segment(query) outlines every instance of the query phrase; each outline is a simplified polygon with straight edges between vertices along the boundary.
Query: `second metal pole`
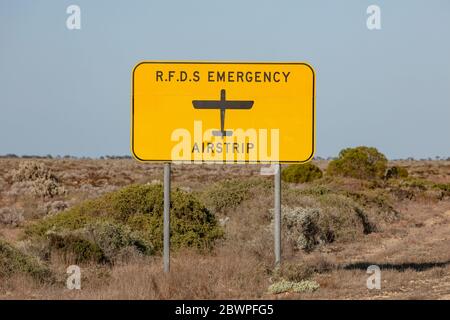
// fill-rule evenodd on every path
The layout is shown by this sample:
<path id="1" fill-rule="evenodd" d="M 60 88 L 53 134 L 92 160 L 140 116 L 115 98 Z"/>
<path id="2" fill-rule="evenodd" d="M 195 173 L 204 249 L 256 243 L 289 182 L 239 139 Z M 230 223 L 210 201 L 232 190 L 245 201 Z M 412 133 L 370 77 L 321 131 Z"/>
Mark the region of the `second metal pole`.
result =
<path id="1" fill-rule="evenodd" d="M 163 254 L 164 268 L 164 272 L 168 273 L 170 270 L 170 189 L 170 185 L 171 167 L 170 163 L 164 163 L 164 180 L 163 184 L 164 190 L 164 206 L 163 229 Z"/>
<path id="2" fill-rule="evenodd" d="M 275 261 L 275 266 L 279 266 L 281 262 L 281 166 L 278 162 L 275 167 L 274 184 L 275 184 L 274 193 L 274 239 Z"/>

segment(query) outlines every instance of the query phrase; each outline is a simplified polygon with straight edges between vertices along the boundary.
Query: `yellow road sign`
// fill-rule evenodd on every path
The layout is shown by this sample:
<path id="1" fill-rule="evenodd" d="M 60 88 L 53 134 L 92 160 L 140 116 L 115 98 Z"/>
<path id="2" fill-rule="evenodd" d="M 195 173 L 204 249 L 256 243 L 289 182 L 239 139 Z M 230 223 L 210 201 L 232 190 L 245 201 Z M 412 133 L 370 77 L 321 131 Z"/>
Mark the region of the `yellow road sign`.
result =
<path id="1" fill-rule="evenodd" d="M 260 163 L 280 162 L 284 163 L 307 162 L 313 157 L 315 141 L 315 75 L 313 69 L 305 63 L 216 62 L 187 62 L 145 61 L 136 65 L 132 74 L 132 96 L 131 149 L 135 158 L 142 161 Z"/>

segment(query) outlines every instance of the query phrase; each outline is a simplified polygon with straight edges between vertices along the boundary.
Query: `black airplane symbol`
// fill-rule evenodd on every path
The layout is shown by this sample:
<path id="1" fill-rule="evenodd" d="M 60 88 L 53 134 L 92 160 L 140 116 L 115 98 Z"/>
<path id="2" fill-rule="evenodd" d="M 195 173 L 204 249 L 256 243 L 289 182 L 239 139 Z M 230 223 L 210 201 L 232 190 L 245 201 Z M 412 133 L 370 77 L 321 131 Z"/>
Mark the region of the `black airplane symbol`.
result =
<path id="1" fill-rule="evenodd" d="M 226 93 L 225 89 L 221 89 L 221 100 L 193 100 L 192 102 L 195 109 L 220 109 L 221 131 L 213 131 L 213 136 L 219 136 L 223 137 L 232 135 L 232 131 L 225 131 L 224 128 L 225 114 L 225 110 L 230 109 L 234 109 L 247 110 L 252 108 L 254 101 L 250 100 L 226 100 Z"/>

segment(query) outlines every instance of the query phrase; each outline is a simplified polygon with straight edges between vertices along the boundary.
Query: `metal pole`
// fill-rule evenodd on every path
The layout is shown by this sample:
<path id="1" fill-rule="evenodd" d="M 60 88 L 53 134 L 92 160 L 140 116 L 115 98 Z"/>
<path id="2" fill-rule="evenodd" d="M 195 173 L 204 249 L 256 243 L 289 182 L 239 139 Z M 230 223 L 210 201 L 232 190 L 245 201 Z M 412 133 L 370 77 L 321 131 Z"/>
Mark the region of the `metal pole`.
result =
<path id="1" fill-rule="evenodd" d="M 165 163 L 164 166 L 164 206 L 163 231 L 163 254 L 164 268 L 164 272 L 168 273 L 170 270 L 170 183 L 171 167 L 170 163 Z"/>
<path id="2" fill-rule="evenodd" d="M 275 266 L 279 266 L 281 262 L 281 165 L 278 163 L 275 168 L 276 168 L 274 177 L 275 177 L 274 181 L 275 187 L 274 192 L 274 232 Z"/>

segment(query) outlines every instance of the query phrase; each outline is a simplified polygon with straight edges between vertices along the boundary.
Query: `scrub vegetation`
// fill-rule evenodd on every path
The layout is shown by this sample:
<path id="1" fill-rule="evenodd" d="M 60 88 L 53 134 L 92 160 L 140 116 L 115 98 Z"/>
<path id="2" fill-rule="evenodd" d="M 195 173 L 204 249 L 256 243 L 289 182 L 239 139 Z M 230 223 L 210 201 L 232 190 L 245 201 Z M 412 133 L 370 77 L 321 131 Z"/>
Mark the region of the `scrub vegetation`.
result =
<path id="1" fill-rule="evenodd" d="M 141 164 L 129 159 L 65 159 L 0 158 L 0 298 L 53 299 L 232 299 L 252 298 L 329 299 L 450 298 L 450 162 L 446 160 L 404 160 L 390 161 L 377 149 L 369 147 L 343 149 L 335 160 L 315 160 L 308 164 L 282 166 L 282 265 L 274 267 L 273 242 L 273 176 L 260 176 L 260 165 L 173 165 L 171 204 L 171 274 L 164 274 L 162 268 L 162 216 L 163 212 L 162 165 Z M 73 264 L 79 265 L 82 273 L 82 290 L 66 290 L 67 267 Z M 373 264 L 380 266 L 382 273 L 382 290 L 367 290 L 367 267 Z"/>
<path id="2" fill-rule="evenodd" d="M 124 251 L 128 253 L 133 252 L 149 255 L 161 252 L 162 246 L 163 222 L 163 192 L 161 184 L 132 185 L 92 200 L 88 200 L 61 213 L 47 217 L 25 228 L 25 237 L 36 242 L 44 242 L 48 247 L 50 252 L 54 250 L 61 251 L 64 255 L 73 257 L 76 263 L 88 261 L 100 262 L 113 262 L 116 257 L 122 257 Z M 223 232 L 218 224 L 214 215 L 191 194 L 177 189 L 171 193 L 171 244 L 174 249 L 186 247 L 193 247 L 199 249 L 211 249 L 215 241 L 223 236 Z"/>
<path id="3" fill-rule="evenodd" d="M 21 275 L 26 275 L 39 282 L 52 281 L 52 274 L 50 270 L 36 259 L 35 257 L 25 254 L 2 239 L 0 239 L 0 279 L 4 279 L 18 274 Z"/>
<path id="4" fill-rule="evenodd" d="M 347 148 L 340 151 L 338 158 L 330 162 L 327 169 L 327 174 L 361 179 L 374 179 L 383 177 L 385 173 L 387 165 L 387 158 L 375 148 L 371 147 L 360 146 L 355 148 Z"/>
<path id="5" fill-rule="evenodd" d="M 304 164 L 296 164 L 290 165 L 282 170 L 282 180 L 286 182 L 297 183 L 301 183 L 310 182 L 322 178 L 323 174 L 321 170 L 316 165 L 309 163 Z"/>

